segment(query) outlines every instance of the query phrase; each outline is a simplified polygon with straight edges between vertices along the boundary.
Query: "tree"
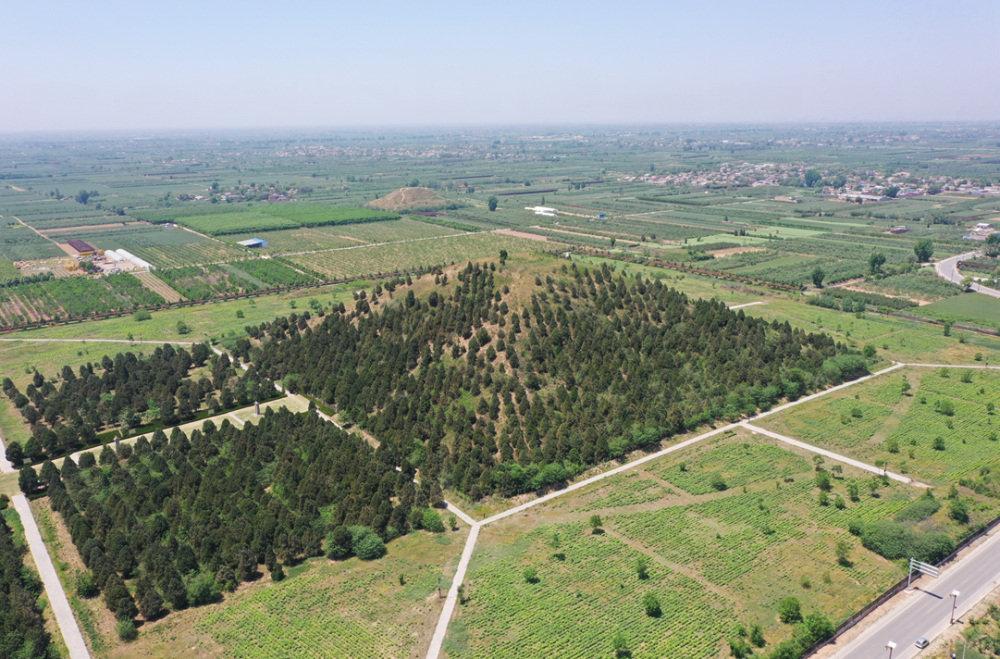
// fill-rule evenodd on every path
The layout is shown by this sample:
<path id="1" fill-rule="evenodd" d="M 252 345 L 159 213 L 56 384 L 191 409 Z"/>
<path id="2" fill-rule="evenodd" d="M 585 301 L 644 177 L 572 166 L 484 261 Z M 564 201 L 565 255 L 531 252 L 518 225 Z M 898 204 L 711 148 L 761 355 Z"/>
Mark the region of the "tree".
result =
<path id="1" fill-rule="evenodd" d="M 201 606 L 212 603 L 218 599 L 219 590 L 212 574 L 200 573 L 193 578 L 188 586 L 188 601 L 191 606 Z"/>
<path id="2" fill-rule="evenodd" d="M 491 195 L 488 199 L 488 207 L 491 212 L 496 210 L 498 206 L 498 199 L 495 195 Z"/>
<path id="3" fill-rule="evenodd" d="M 933 241 L 929 238 L 925 238 L 918 241 L 914 247 L 915 254 L 920 262 L 928 262 L 932 257 L 934 250 Z"/>
<path id="4" fill-rule="evenodd" d="M 750 631 L 750 643 L 759 648 L 763 648 L 766 644 L 762 629 L 759 624 L 754 624 Z"/>
<path id="5" fill-rule="evenodd" d="M 884 193 L 887 197 L 892 198 L 896 198 L 900 190 L 899 186 L 892 186 L 885 188 Z"/>
<path id="6" fill-rule="evenodd" d="M 642 602 L 646 615 L 650 617 L 660 617 L 662 614 L 661 606 L 657 597 L 652 593 L 647 593 L 642 597 Z"/>
<path id="7" fill-rule="evenodd" d="M 882 270 L 882 266 L 886 263 L 886 257 L 880 252 L 875 251 L 869 256 L 869 271 L 872 276 L 880 274 Z"/>
<path id="8" fill-rule="evenodd" d="M 6 458 L 13 466 L 20 466 L 24 459 L 24 453 L 21 444 L 15 441 L 11 441 L 8 445 L 6 451 Z"/>
<path id="9" fill-rule="evenodd" d="M 601 532 L 602 520 L 600 516 L 596 514 L 591 516 L 589 522 L 593 533 L 597 534 Z"/>
<path id="10" fill-rule="evenodd" d="M 19 486 L 21 490 L 25 495 L 30 496 L 36 492 L 38 485 L 38 476 L 33 467 L 29 466 L 24 466 L 19 471 Z"/>
<path id="11" fill-rule="evenodd" d="M 612 648 L 614 651 L 617 659 L 623 659 L 630 656 L 631 654 L 629 650 L 627 640 L 622 632 L 618 631 L 612 640 Z"/>
<path id="12" fill-rule="evenodd" d="M 277 582 L 284 580 L 285 576 L 281 563 L 276 563 L 270 574 L 272 581 Z"/>
<path id="13" fill-rule="evenodd" d="M 818 171 L 814 169 L 810 169 L 805 172 L 804 177 L 805 183 L 807 187 L 813 187 L 821 180 L 822 176 Z"/>
<path id="14" fill-rule="evenodd" d="M 969 513 L 967 505 L 960 498 L 954 498 L 949 505 L 949 517 L 958 522 L 966 525 L 969 521 Z"/>
<path id="15" fill-rule="evenodd" d="M 610 245 L 613 249 L 615 247 L 616 243 L 616 238 L 612 237 L 610 240 Z"/>
<path id="16" fill-rule="evenodd" d="M 813 283 L 816 288 L 822 288 L 822 284 L 825 277 L 825 272 L 820 266 L 816 266 L 811 273 L 811 278 Z"/>
<path id="17" fill-rule="evenodd" d="M 130 620 L 120 620 L 117 624 L 116 631 L 120 639 L 127 642 L 133 641 L 138 637 L 138 633 L 136 629 L 133 621 L 129 619 Z"/>
<path id="18" fill-rule="evenodd" d="M 137 604 L 139 611 L 145 620 L 153 620 L 164 614 L 164 601 L 148 576 L 143 576 L 137 580 L 136 587 L 136 592 Z"/>
<path id="19" fill-rule="evenodd" d="M 503 265 L 505 264 L 507 259 L 508 259 L 508 254 L 507 250 L 503 249 L 501 249 L 499 253 L 500 264 Z"/>
<path id="20" fill-rule="evenodd" d="M 85 190 L 81 190 L 75 195 L 75 200 L 79 203 L 85 205 L 87 204 L 91 194 Z"/>
<path id="21" fill-rule="evenodd" d="M 841 566 L 850 567 L 851 563 L 850 559 L 851 543 L 845 539 L 839 539 L 836 543 L 835 554 L 838 562 Z"/>
<path id="22" fill-rule="evenodd" d="M 802 620 L 800 601 L 796 597 L 788 596 L 779 603 L 778 610 L 779 617 L 781 621 L 787 624 L 793 624 Z"/>
<path id="23" fill-rule="evenodd" d="M 523 576 L 526 583 L 533 584 L 539 581 L 537 574 L 537 569 L 533 567 L 526 567 L 523 571 Z"/>
<path id="24" fill-rule="evenodd" d="M 178 321 L 176 326 L 176 330 L 178 334 L 184 335 L 189 334 L 190 330 L 186 324 L 182 321 Z"/>
<path id="25" fill-rule="evenodd" d="M 637 575 L 640 580 L 646 580 L 649 578 L 647 561 L 643 558 L 640 558 L 637 562 L 636 567 L 636 571 Z"/>

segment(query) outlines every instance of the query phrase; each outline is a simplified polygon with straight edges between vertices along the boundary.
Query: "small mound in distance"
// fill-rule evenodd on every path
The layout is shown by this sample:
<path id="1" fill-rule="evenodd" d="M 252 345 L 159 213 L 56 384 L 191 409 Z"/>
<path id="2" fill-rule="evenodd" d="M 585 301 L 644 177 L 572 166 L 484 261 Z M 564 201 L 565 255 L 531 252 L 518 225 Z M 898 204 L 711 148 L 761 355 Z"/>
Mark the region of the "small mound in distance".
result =
<path id="1" fill-rule="evenodd" d="M 366 204 L 372 208 L 382 210 L 399 212 L 409 210 L 431 210 L 444 207 L 449 203 L 447 199 L 428 188 L 420 187 L 405 187 L 396 190 L 389 194 Z"/>

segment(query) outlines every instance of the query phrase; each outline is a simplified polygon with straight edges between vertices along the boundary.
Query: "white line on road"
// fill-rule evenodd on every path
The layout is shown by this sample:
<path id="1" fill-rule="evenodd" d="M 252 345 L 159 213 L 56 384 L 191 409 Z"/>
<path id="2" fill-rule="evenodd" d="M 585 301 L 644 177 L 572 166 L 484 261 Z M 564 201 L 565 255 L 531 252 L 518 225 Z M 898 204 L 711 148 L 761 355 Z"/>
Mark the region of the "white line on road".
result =
<path id="1" fill-rule="evenodd" d="M 879 468 L 832 452 L 754 425 L 746 422 L 739 424 L 752 432 L 762 434 L 787 444 L 807 450 L 879 475 L 885 475 L 892 479 L 902 483 L 913 485 L 917 487 L 925 487 L 927 486 L 905 476 L 886 471 Z"/>
<path id="2" fill-rule="evenodd" d="M 69 651 L 71 659 L 89 659 L 90 655 L 62 586 L 33 517 L 28 501 L 22 493 L 12 496 L 14 506 L 20 517 L 31 553 L 43 583 L 58 625 Z"/>

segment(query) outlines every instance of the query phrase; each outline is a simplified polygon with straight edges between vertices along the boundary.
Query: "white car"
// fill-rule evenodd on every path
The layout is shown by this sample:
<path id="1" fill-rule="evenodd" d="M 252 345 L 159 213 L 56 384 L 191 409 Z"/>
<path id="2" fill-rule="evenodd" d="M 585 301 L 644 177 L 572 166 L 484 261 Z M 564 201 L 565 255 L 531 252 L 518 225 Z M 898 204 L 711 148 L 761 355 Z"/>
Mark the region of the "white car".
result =
<path id="1" fill-rule="evenodd" d="M 916 647 L 922 649 L 926 648 L 929 644 L 929 640 L 925 638 L 921 637 L 915 643 Z"/>

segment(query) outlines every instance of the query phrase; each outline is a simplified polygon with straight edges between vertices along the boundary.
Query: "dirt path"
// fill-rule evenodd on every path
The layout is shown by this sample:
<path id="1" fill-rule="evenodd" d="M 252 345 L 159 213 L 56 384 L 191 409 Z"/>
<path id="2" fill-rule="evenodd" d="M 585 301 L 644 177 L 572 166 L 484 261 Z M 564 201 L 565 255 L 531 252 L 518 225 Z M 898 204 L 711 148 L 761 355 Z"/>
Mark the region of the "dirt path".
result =
<path id="1" fill-rule="evenodd" d="M 498 233 L 502 233 L 506 235 L 544 242 L 548 242 L 548 237 L 540 235 L 509 229 L 498 230 Z"/>

